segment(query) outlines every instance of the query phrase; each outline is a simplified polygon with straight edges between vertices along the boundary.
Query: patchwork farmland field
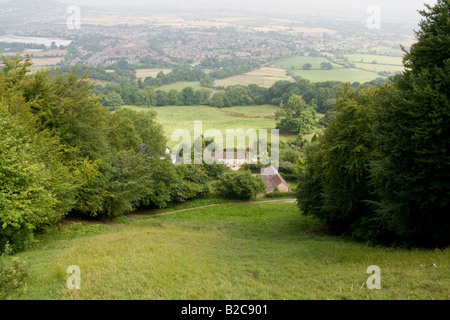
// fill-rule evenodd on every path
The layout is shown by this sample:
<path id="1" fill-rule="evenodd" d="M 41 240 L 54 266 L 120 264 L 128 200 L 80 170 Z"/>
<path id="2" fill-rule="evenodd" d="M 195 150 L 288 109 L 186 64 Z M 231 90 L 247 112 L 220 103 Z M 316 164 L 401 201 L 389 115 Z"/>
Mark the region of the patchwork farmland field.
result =
<path id="1" fill-rule="evenodd" d="M 329 62 L 326 58 L 318 57 L 310 57 L 302 56 L 292 57 L 275 63 L 275 67 L 290 69 L 296 75 L 314 82 L 332 81 L 353 82 L 367 82 L 379 78 L 385 78 L 377 73 L 383 71 L 392 73 L 399 72 L 403 69 L 401 62 L 402 57 L 394 57 L 364 54 L 347 55 L 350 63 L 354 64 L 356 68 L 345 68 L 340 65 L 330 62 L 333 66 L 333 70 L 321 70 L 319 65 L 323 62 Z M 308 63 L 313 67 L 309 70 L 303 70 L 303 66 Z"/>
<path id="2" fill-rule="evenodd" d="M 286 74 L 287 70 L 280 68 L 265 67 L 260 69 L 249 72 L 242 75 L 235 76 L 228 78 L 214 81 L 214 85 L 221 87 L 226 87 L 234 85 L 246 85 L 255 84 L 259 86 L 269 88 L 276 82 L 280 80 L 285 80 L 294 81 L 294 79 Z"/>
<path id="3" fill-rule="evenodd" d="M 199 81 L 194 82 L 180 81 L 182 82 L 177 82 L 170 84 L 165 85 L 155 88 L 158 90 L 168 91 L 171 89 L 175 89 L 179 91 L 180 91 L 185 88 L 190 86 L 190 87 L 194 88 L 194 90 L 202 89 L 205 88 L 201 86 Z"/>
<path id="4" fill-rule="evenodd" d="M 158 73 L 162 71 L 165 74 L 171 73 L 172 71 L 172 69 L 139 69 L 137 70 L 136 71 L 136 76 L 138 79 L 145 80 L 145 78 L 149 77 L 156 78 L 158 74 Z"/>

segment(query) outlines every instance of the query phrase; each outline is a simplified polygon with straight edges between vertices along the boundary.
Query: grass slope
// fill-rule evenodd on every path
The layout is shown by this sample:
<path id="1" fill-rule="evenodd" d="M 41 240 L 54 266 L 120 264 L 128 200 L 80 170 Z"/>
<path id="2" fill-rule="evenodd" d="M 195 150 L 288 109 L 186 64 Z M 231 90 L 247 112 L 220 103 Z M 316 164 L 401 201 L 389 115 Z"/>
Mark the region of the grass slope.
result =
<path id="1" fill-rule="evenodd" d="M 185 129 L 189 131 L 194 140 L 194 121 L 203 121 L 203 132 L 209 129 L 216 129 L 220 130 L 225 138 L 227 129 L 242 129 L 245 131 L 248 129 L 268 129 L 275 128 L 276 124 L 274 114 L 278 107 L 272 105 L 250 106 L 223 108 L 218 108 L 207 106 L 196 105 L 194 106 L 174 106 L 154 107 L 148 108 L 157 112 L 157 121 L 163 125 L 168 142 L 168 146 L 171 148 L 179 142 L 170 142 L 172 133 L 177 129 Z M 124 106 L 134 110 L 149 110 L 146 108 L 142 108 L 130 106 Z"/>
<path id="2" fill-rule="evenodd" d="M 295 204 L 289 203 L 264 203 L 260 204 L 227 206 L 222 205 L 144 219 L 131 219 L 124 217 L 117 221 L 124 225 L 117 227 L 73 224 L 44 237 L 35 249 L 17 255 L 28 262 L 31 275 L 26 293 L 12 298 L 21 299 L 277 299 L 447 299 L 450 295 L 450 249 L 431 251 L 376 248 L 325 235 L 322 225 L 313 219 L 301 216 Z M 66 268 L 71 265 L 78 265 L 81 270 L 81 290 L 72 291 L 66 288 Z M 378 265 L 381 269 L 381 290 L 369 290 L 362 285 L 369 276 L 366 272 L 369 265 Z M 436 262 L 437 268 L 424 268 L 420 266 Z"/>

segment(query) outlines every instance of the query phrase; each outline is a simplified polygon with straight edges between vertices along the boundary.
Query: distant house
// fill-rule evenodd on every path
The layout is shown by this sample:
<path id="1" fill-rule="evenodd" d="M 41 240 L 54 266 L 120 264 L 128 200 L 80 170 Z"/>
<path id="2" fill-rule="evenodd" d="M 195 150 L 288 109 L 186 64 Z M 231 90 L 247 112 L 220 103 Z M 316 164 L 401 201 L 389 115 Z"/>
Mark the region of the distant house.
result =
<path id="1" fill-rule="evenodd" d="M 177 158 L 176 160 L 176 155 L 172 155 L 171 152 L 170 147 L 169 149 L 166 145 L 165 149 L 165 153 L 168 155 L 170 155 L 171 162 L 174 164 L 176 164 Z M 159 159 L 164 160 L 166 159 L 166 157 L 162 157 Z"/>
<path id="2" fill-rule="evenodd" d="M 270 166 L 266 168 L 265 168 L 263 172 L 259 176 L 264 182 L 266 186 L 266 188 L 265 193 L 269 193 L 273 192 L 277 187 L 280 192 L 288 192 L 290 191 L 290 187 L 289 185 L 278 172 L 274 167 Z"/>
<path id="3" fill-rule="evenodd" d="M 248 163 L 249 163 L 249 158 L 247 152 L 224 151 L 218 154 L 215 153 L 217 152 L 211 152 L 210 157 L 212 159 L 217 159 L 218 163 L 224 164 L 229 167 L 233 170 L 239 170 L 243 164 Z"/>

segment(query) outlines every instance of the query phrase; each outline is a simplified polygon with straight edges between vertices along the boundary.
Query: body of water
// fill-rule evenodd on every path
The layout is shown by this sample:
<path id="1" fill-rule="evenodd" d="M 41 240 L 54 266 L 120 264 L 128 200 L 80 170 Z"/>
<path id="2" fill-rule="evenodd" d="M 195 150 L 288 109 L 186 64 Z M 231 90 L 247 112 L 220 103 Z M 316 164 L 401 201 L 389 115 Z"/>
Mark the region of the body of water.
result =
<path id="1" fill-rule="evenodd" d="M 70 40 L 56 39 L 40 37 L 23 37 L 11 35 L 3 35 L 5 36 L 0 36 L 0 42 L 13 43 L 25 43 L 42 44 L 46 46 L 46 47 L 50 47 L 53 41 L 58 47 L 61 45 L 65 46 L 69 45 L 72 41 Z"/>

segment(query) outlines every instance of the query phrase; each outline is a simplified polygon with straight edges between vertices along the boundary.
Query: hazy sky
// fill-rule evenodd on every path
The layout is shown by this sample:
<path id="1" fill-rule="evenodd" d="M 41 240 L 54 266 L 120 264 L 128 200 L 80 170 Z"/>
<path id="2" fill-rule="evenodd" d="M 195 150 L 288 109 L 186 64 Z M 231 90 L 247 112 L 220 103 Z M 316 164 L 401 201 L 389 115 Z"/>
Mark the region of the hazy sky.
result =
<path id="1" fill-rule="evenodd" d="M 423 3 L 435 4 L 437 0 L 338 0 L 261 0 L 163 0 L 102 0 L 60 0 L 66 3 L 101 6 L 112 6 L 116 5 L 135 6 L 139 6 L 144 5 L 150 8 L 153 6 L 182 7 L 213 7 L 217 8 L 224 7 L 242 8 L 247 9 L 255 8 L 282 9 L 289 10 L 291 9 L 300 10 L 304 9 L 309 11 L 311 10 L 317 13 L 326 11 L 343 13 L 348 12 L 364 12 L 371 5 L 377 5 L 389 15 L 407 15 L 416 14 L 416 10 L 424 7 Z"/>
<path id="2" fill-rule="evenodd" d="M 435 4 L 438 0 L 58 0 L 71 5 L 105 6 L 103 7 L 125 6 L 129 8 L 143 6 L 150 10 L 153 8 L 158 9 L 167 8 L 173 10 L 187 8 L 193 9 L 210 8 L 214 9 L 229 8 L 250 12 L 256 8 L 265 10 L 270 12 L 294 14 L 310 13 L 317 15 L 334 13 L 338 15 L 357 16 L 363 17 L 367 15 L 368 6 L 375 5 L 381 9 L 382 18 L 387 19 L 397 19 L 402 21 L 419 22 L 421 17 L 417 12 L 418 9 L 424 9 L 424 3 Z M 6 1 L 0 0 L 0 3 Z"/>

